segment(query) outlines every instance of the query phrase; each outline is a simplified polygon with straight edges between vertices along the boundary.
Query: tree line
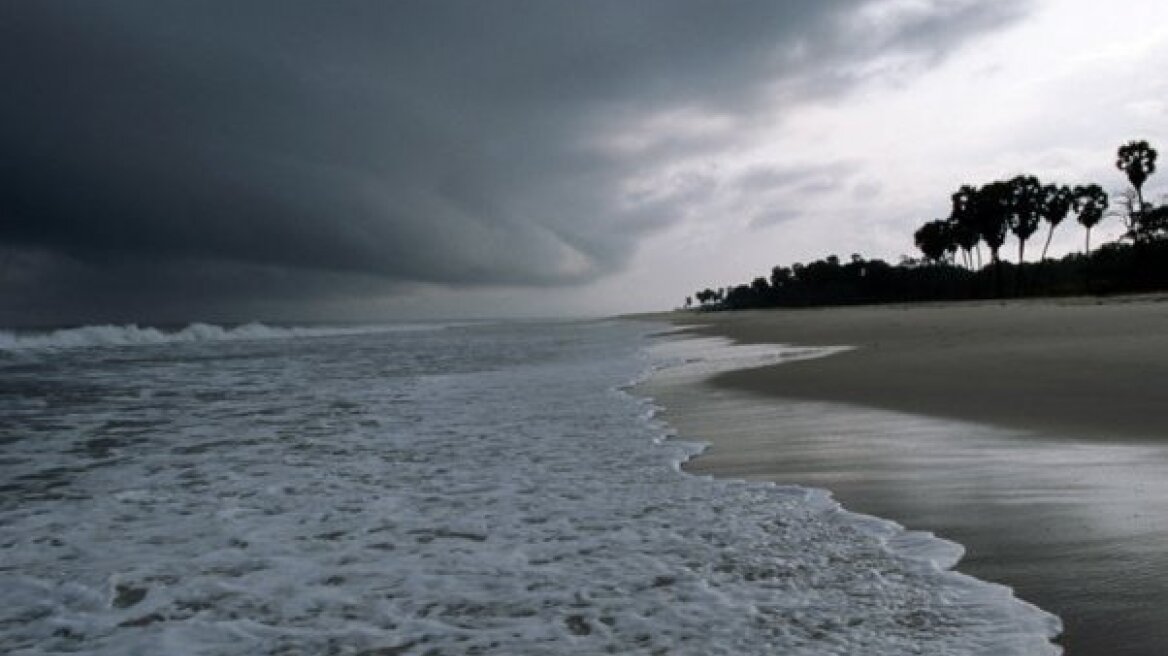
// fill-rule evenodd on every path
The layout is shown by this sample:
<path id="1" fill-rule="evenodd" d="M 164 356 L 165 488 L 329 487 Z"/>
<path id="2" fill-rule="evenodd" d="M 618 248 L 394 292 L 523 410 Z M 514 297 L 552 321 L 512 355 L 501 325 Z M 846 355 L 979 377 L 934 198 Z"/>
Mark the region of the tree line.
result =
<path id="1" fill-rule="evenodd" d="M 715 309 L 961 299 L 1033 295 L 1129 292 L 1168 288 L 1168 204 L 1155 205 L 1144 200 L 1144 184 L 1154 172 L 1158 152 L 1145 141 L 1131 141 L 1118 148 L 1115 164 L 1131 185 L 1111 211 L 1111 199 L 1099 184 L 1063 185 L 1044 183 L 1033 175 L 1021 175 L 980 185 L 964 185 L 951 195 L 950 216 L 925 222 L 912 236 L 922 258 L 905 257 L 896 265 L 855 254 L 845 263 L 835 255 L 808 263 L 774 267 L 768 276 L 756 277 L 751 283 L 716 289 L 706 288 L 685 299 L 685 306 Z M 1056 260 L 1046 257 L 1055 230 L 1071 217 L 1085 229 L 1084 250 Z M 1091 231 L 1108 216 L 1118 216 L 1126 229 L 1118 240 L 1091 251 Z M 1026 247 L 1045 225 L 1046 229 L 1038 262 L 1026 262 Z M 1012 234 L 1017 246 L 1017 263 L 1008 262 L 1000 254 Z"/>

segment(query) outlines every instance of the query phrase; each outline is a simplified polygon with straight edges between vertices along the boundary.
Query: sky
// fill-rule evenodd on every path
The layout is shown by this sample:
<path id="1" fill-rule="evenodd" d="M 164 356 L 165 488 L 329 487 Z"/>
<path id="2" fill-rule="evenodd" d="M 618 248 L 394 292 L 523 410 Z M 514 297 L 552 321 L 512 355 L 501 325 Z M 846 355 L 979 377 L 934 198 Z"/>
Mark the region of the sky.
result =
<path id="1" fill-rule="evenodd" d="M 0 326 L 111 322 L 405 320 L 447 317 L 602 315 L 673 307 L 698 288 L 744 283 L 777 265 L 855 253 L 892 260 L 916 254 L 911 233 L 925 221 L 946 216 L 956 187 L 1027 173 L 1062 184 L 1098 183 L 1115 196 L 1127 186 L 1113 162 L 1118 145 L 1137 138 L 1168 148 L 1168 4 L 1160 0 L 665 0 L 183 1 L 0 1 Z M 1082 229 L 1064 224 L 1054 236 L 1054 255 L 1082 248 Z M 1160 203 L 1168 192 L 1168 169 L 1151 176 L 1144 195 Z M 1095 245 L 1119 234 L 1119 219 L 1109 217 L 1091 237 Z"/>

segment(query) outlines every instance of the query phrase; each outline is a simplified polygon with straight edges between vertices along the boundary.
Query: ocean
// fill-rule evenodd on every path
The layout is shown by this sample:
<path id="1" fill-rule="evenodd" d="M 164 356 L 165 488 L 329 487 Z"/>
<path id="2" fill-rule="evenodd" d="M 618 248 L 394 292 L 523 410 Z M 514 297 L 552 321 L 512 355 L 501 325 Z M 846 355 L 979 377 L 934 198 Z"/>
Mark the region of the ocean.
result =
<path id="1" fill-rule="evenodd" d="M 952 543 L 839 507 L 825 490 L 692 476 L 679 466 L 702 451 L 701 436 L 676 436 L 634 385 L 648 376 L 819 355 L 770 347 L 713 346 L 655 335 L 665 327 L 627 321 L 437 323 L 350 327 L 192 326 L 179 330 L 100 326 L 39 333 L 0 333 L 0 652 L 11 654 L 672 654 L 1055 654 L 1059 619 L 1015 598 L 1009 589 L 950 571 L 962 550 Z"/>

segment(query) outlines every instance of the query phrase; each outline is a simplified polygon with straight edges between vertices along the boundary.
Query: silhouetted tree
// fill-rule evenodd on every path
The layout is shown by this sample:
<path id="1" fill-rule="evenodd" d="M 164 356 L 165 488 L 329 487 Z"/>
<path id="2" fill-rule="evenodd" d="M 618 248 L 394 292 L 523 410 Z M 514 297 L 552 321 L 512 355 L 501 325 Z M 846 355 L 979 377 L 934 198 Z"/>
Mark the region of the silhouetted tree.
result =
<path id="1" fill-rule="evenodd" d="M 896 267 L 880 260 L 867 261 L 857 252 L 845 263 L 834 254 L 811 262 L 772 267 L 769 277 L 758 276 L 749 283 L 696 292 L 703 309 L 720 310 L 775 306 L 787 307 L 880 302 L 954 299 L 985 297 L 990 272 L 983 270 L 980 245 L 983 240 L 991 251 L 995 295 L 1002 296 L 1004 264 L 1000 251 L 1010 232 L 1018 238 L 1018 261 L 1016 279 L 1021 293 L 1025 269 L 1038 270 L 1025 262 L 1025 246 L 1045 221 L 1049 227 L 1041 254 L 1043 276 L 1030 282 L 1028 292 L 1054 294 L 1078 293 L 1085 277 L 1088 290 L 1103 293 L 1168 289 L 1168 204 L 1156 208 L 1142 200 L 1142 186 L 1153 172 L 1157 153 L 1145 142 L 1132 142 L 1119 149 L 1117 164 L 1127 175 L 1133 186 L 1121 198 L 1131 244 L 1118 242 L 1107 244 L 1091 253 L 1091 231 L 1106 215 L 1110 198 L 1098 184 L 1069 187 L 1042 183 L 1035 176 L 1019 175 L 1007 181 L 995 181 L 980 186 L 964 185 L 953 194 L 950 218 L 930 220 L 915 231 L 914 241 L 924 260 L 902 255 Z M 1085 230 L 1085 257 L 1074 253 L 1053 261 L 1047 258 L 1054 231 L 1073 210 Z M 963 250 L 966 265 L 972 267 L 974 250 L 978 251 L 976 272 L 954 265 L 957 250 Z"/>
<path id="2" fill-rule="evenodd" d="M 1076 186 L 1072 191 L 1073 200 L 1072 205 L 1074 210 L 1077 214 L 1077 221 L 1086 228 L 1085 254 L 1090 255 L 1090 236 L 1092 228 L 1101 221 L 1108 206 L 1108 196 L 1099 185 L 1095 184 Z"/>
<path id="3" fill-rule="evenodd" d="M 985 185 L 979 189 L 975 205 L 979 226 L 979 232 L 982 239 L 992 251 L 992 257 L 996 260 L 1000 259 L 997 253 L 1005 241 L 1010 224 L 1009 220 L 1012 209 L 1012 201 L 1013 191 L 1011 186 L 1008 182 L 996 181 Z"/>
<path id="4" fill-rule="evenodd" d="M 772 268 L 771 277 L 771 287 L 776 290 L 781 289 L 791 282 L 793 278 L 792 269 L 782 266 L 776 266 Z"/>
<path id="5" fill-rule="evenodd" d="M 1162 205 L 1144 212 L 1141 218 L 1141 232 L 1147 241 L 1160 240 L 1168 238 L 1168 205 Z"/>
<path id="6" fill-rule="evenodd" d="M 761 276 L 753 279 L 751 285 L 751 289 L 757 296 L 764 297 L 769 292 L 770 287 L 766 278 Z"/>
<path id="7" fill-rule="evenodd" d="M 1018 243 L 1018 266 L 1016 270 L 1015 286 L 1017 294 L 1021 295 L 1024 285 L 1025 243 L 1036 232 L 1041 221 L 1042 191 L 1043 186 L 1037 177 L 1020 175 L 1008 180 L 1009 192 L 1007 215 L 1007 227 L 1016 236 Z"/>
<path id="8" fill-rule="evenodd" d="M 967 268 L 973 268 L 973 251 L 980 241 L 980 237 L 977 231 L 971 226 L 951 216 L 948 220 L 949 233 L 954 244 L 963 251 Z"/>
<path id="9" fill-rule="evenodd" d="M 953 216 L 957 221 L 972 226 L 990 250 L 994 268 L 995 287 L 997 294 L 1001 297 L 1001 263 L 999 252 L 1006 238 L 1012 203 L 1012 187 L 1008 182 L 996 181 L 977 188 L 967 185 L 963 186 L 952 196 L 953 204 Z"/>
<path id="10" fill-rule="evenodd" d="M 1043 186 L 1042 193 L 1042 203 L 1040 212 L 1041 216 L 1049 225 L 1048 235 L 1043 248 L 1040 261 L 1045 260 L 1055 228 L 1066 218 L 1070 211 L 1073 201 L 1072 190 L 1066 186 L 1059 186 L 1051 184 Z"/>
<path id="11" fill-rule="evenodd" d="M 1120 147 L 1117 152 L 1116 166 L 1125 173 L 1131 183 L 1136 190 L 1138 203 L 1135 209 L 1138 218 L 1145 211 L 1145 207 L 1142 195 L 1142 186 L 1150 175 L 1154 173 L 1157 153 L 1146 141 L 1132 141 Z"/>
<path id="12" fill-rule="evenodd" d="M 948 221 L 943 219 L 937 219 L 926 223 L 919 228 L 914 235 L 914 242 L 917 247 L 927 259 L 939 263 L 947 259 L 947 255 L 956 251 L 957 245 L 953 238 L 952 230 Z"/>
<path id="13" fill-rule="evenodd" d="M 1129 239 L 1133 242 L 1140 241 L 1140 224 L 1139 195 L 1134 188 L 1127 188 L 1120 192 L 1116 201 L 1117 209 L 1111 213 L 1118 216 L 1123 223 L 1125 230 L 1120 239 Z"/>
<path id="14" fill-rule="evenodd" d="M 1139 196 L 1133 188 L 1123 191 L 1118 204 L 1124 208 L 1117 213 L 1121 218 L 1126 229 L 1121 238 L 1130 239 L 1133 243 L 1142 245 L 1165 237 L 1164 215 L 1167 206 L 1154 207 L 1152 203 L 1144 202 L 1141 209 L 1137 209 L 1140 203 Z"/>
<path id="15" fill-rule="evenodd" d="M 980 269 L 982 265 L 981 251 L 979 245 L 982 239 L 982 228 L 977 210 L 977 204 L 978 188 L 971 185 L 964 185 L 951 196 L 952 206 L 950 221 L 960 226 L 955 232 L 966 243 L 972 242 L 973 246 L 976 250 L 977 260 L 977 268 Z"/>
<path id="16" fill-rule="evenodd" d="M 1020 266 L 1024 261 L 1024 251 L 1026 242 L 1037 230 L 1042 217 L 1041 213 L 1043 201 L 1043 185 L 1036 177 L 1019 175 L 1010 180 L 1009 185 L 1010 192 L 1007 219 L 1008 228 L 1018 239 L 1019 254 L 1018 261 Z M 1019 274 L 1023 270 L 1019 266 Z"/>

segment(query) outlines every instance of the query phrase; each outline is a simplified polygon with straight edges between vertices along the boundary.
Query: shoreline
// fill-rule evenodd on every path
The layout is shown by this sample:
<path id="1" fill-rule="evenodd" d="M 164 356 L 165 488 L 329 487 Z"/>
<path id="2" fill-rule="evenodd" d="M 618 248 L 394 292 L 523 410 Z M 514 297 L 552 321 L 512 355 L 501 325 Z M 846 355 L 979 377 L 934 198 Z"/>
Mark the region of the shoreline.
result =
<path id="1" fill-rule="evenodd" d="M 827 488 L 846 509 L 881 517 L 958 542 L 968 551 L 956 570 L 1013 587 L 1016 596 L 1062 617 L 1066 629 L 1061 643 L 1071 656 L 1103 654 L 1148 655 L 1162 653 L 1168 634 L 1158 616 L 1168 601 L 1168 555 L 1161 552 L 1168 533 L 1168 421 L 1160 416 L 1168 401 L 1156 383 L 1168 378 L 1168 306 L 1159 298 L 1092 299 L 708 313 L 680 312 L 639 317 L 688 327 L 668 337 L 717 336 L 742 344 L 857 347 L 843 353 L 721 373 L 704 380 L 665 385 L 649 380 L 647 392 L 665 406 L 660 416 L 686 439 L 710 442 L 709 450 L 684 465 L 689 473 Z"/>
<path id="2" fill-rule="evenodd" d="M 855 347 L 830 358 L 737 370 L 718 375 L 715 385 L 794 399 L 831 401 L 1089 439 L 1111 439 L 1161 441 L 1168 439 L 1168 386 L 1156 384 L 1168 378 L 1168 297 L 1155 296 L 1108 299 L 1038 299 L 1019 301 L 713 312 L 678 312 L 644 316 L 683 326 L 691 334 L 727 337 L 737 343 Z"/>

